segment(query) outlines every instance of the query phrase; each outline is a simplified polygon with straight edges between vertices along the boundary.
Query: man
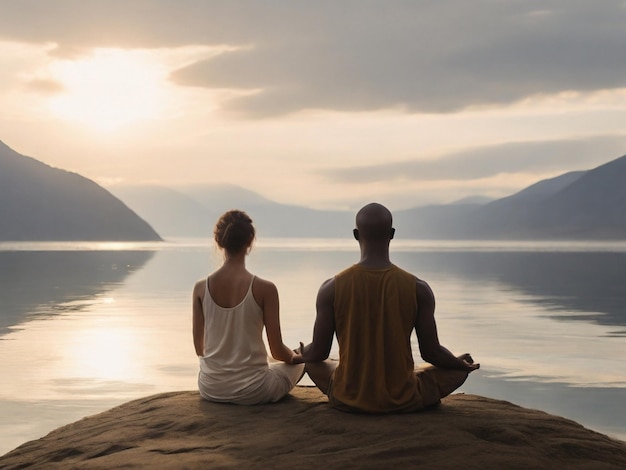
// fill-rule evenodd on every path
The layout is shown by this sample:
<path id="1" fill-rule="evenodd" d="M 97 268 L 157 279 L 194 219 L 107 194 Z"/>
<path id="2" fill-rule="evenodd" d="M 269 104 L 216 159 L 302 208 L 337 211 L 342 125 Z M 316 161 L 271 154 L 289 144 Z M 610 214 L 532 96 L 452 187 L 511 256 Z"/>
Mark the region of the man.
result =
<path id="1" fill-rule="evenodd" d="M 391 263 L 389 256 L 389 244 L 396 230 L 392 226 L 392 216 L 388 209 L 378 203 L 370 203 L 357 212 L 354 236 L 359 243 L 361 255 L 360 261 L 323 283 L 319 291 L 316 304 L 317 312 L 312 342 L 305 347 L 302 343 L 296 360 L 306 362 L 306 371 L 321 391 L 328 395 L 330 404 L 341 410 L 375 413 L 416 411 L 439 403 L 441 398 L 450 394 L 464 382 L 470 372 L 479 368 L 468 353 L 456 357 L 439 343 L 434 315 L 435 304 L 434 296 L 427 283 Z M 416 330 L 421 355 L 432 367 L 415 370 L 410 343 L 412 329 Z M 339 362 L 327 360 L 335 332 L 339 348 Z"/>

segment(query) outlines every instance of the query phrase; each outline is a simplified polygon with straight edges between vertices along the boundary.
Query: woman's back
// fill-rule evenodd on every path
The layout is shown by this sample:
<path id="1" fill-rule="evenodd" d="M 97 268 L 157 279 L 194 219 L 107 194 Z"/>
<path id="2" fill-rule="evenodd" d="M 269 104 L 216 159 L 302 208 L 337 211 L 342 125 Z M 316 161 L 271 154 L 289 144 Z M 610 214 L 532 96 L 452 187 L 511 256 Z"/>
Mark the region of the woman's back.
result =
<path id="1" fill-rule="evenodd" d="M 263 325 L 263 311 L 256 302 L 252 293 L 254 279 L 251 275 L 243 297 L 230 296 L 228 291 L 238 291 L 237 286 L 231 286 L 231 289 L 220 289 L 213 285 L 211 277 L 207 279 L 203 308 L 205 324 L 204 333 L 204 348 L 203 355 L 200 359 L 200 367 L 208 387 L 204 391 L 214 399 L 230 399 L 233 390 L 241 390 L 254 385 L 263 375 L 267 368 L 267 353 L 262 339 Z M 220 306 L 214 297 L 224 298 L 231 297 L 232 301 Z"/>
<path id="2" fill-rule="evenodd" d="M 226 308 L 230 308 L 235 306 L 242 302 L 247 294 L 250 286 L 253 280 L 254 276 L 244 268 L 235 266 L 222 266 L 208 277 L 209 290 L 212 298 L 219 306 Z"/>

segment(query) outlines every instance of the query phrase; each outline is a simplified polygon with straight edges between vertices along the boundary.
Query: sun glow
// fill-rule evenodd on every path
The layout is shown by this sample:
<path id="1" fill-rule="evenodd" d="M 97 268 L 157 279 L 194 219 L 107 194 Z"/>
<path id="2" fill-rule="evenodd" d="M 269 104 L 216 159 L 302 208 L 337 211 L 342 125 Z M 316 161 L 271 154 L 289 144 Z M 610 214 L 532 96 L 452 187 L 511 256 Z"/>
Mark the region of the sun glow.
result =
<path id="1" fill-rule="evenodd" d="M 86 377 L 96 379 L 100 381 L 111 381 L 136 380 L 140 374 L 135 368 L 132 360 L 137 354 L 137 339 L 129 329 L 99 326 L 101 327 L 81 331 L 72 344 L 72 370 L 75 377 Z"/>
<path id="2" fill-rule="evenodd" d="M 50 64 L 50 73 L 52 78 L 63 86 L 63 91 L 51 97 L 49 103 L 51 111 L 60 118 L 81 123 L 86 126 L 103 131 L 113 130 L 140 121 L 155 118 L 164 112 L 167 99 L 167 71 L 150 53 L 143 51 L 127 51 L 119 49 L 97 49 L 88 57 L 75 60 L 60 60 Z"/>

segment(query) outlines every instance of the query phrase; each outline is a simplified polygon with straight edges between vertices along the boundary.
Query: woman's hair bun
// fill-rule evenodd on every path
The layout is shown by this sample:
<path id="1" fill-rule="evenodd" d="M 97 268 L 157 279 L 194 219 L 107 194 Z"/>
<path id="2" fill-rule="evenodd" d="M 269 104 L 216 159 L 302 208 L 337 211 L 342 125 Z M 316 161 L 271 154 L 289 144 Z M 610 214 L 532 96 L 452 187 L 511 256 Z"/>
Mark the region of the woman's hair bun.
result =
<path id="1" fill-rule="evenodd" d="M 252 220 L 244 211 L 238 210 L 230 210 L 223 214 L 216 223 L 214 231 L 214 238 L 218 246 L 230 253 L 237 253 L 243 249 L 247 248 L 255 236 L 255 229 L 253 225 Z"/>

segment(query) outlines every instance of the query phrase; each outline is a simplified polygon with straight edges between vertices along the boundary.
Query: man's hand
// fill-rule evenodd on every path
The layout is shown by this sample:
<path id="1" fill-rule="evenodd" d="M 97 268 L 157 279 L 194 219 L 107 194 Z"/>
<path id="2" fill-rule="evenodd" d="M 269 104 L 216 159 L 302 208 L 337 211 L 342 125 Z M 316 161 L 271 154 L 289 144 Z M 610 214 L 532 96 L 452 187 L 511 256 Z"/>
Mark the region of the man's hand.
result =
<path id="1" fill-rule="evenodd" d="M 291 364 L 300 364 L 304 362 L 302 355 L 303 347 L 304 349 L 304 344 L 300 341 L 300 346 L 292 351 L 294 353 L 292 357 Z"/>
<path id="2" fill-rule="evenodd" d="M 458 355 L 458 359 L 462 361 L 465 365 L 466 370 L 470 372 L 476 370 L 480 368 L 480 364 L 478 363 L 474 363 L 473 359 L 469 353 L 466 353 L 459 356 Z"/>

